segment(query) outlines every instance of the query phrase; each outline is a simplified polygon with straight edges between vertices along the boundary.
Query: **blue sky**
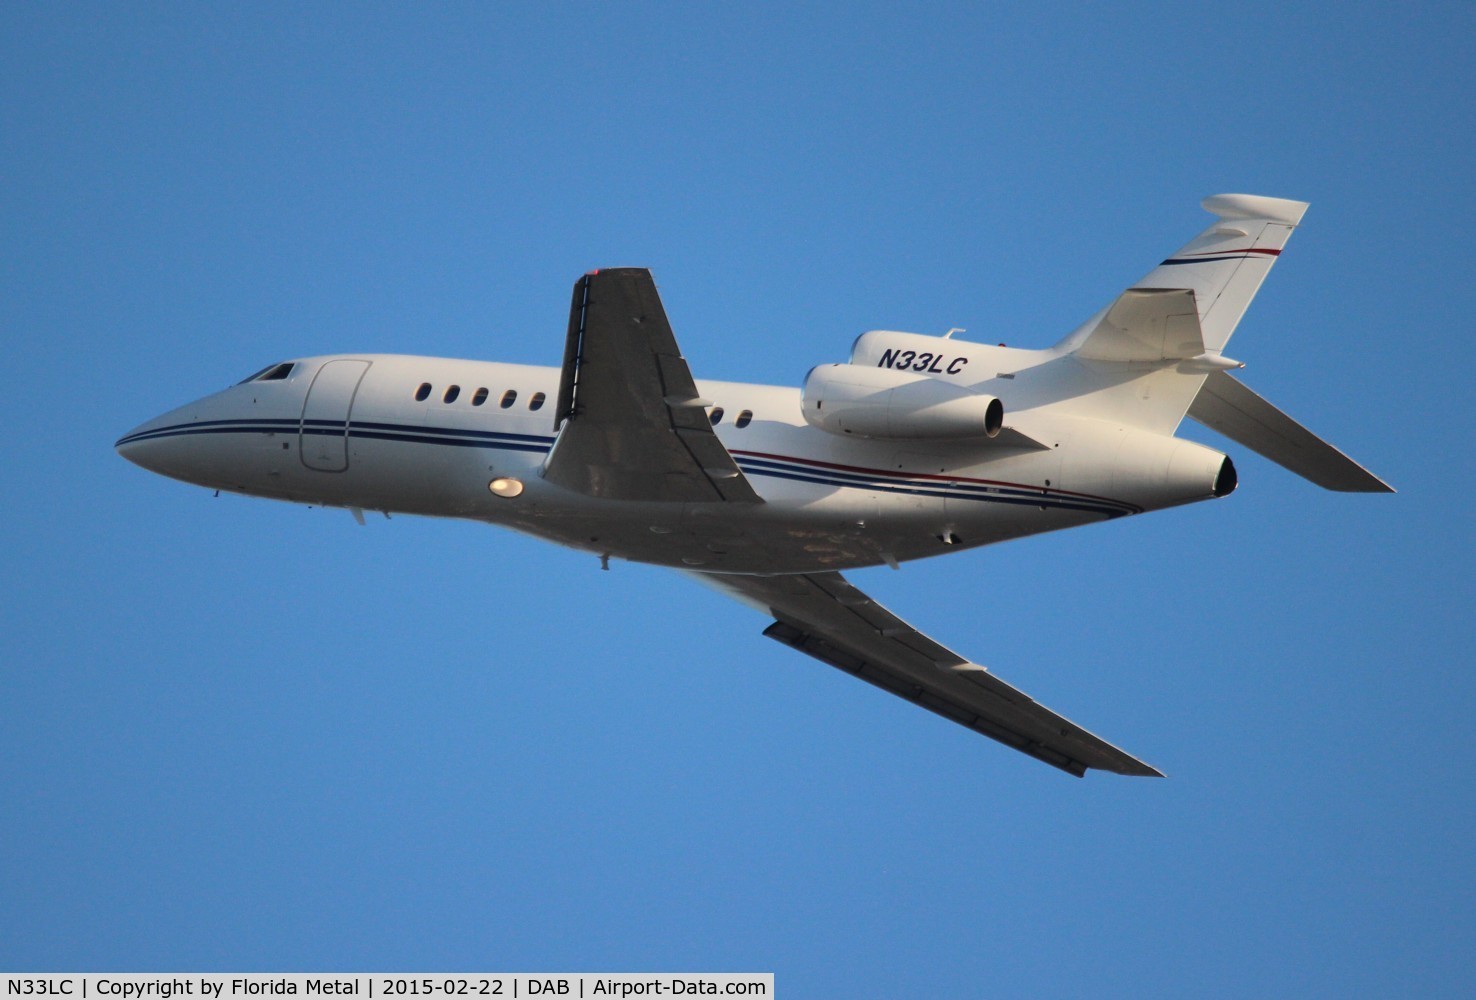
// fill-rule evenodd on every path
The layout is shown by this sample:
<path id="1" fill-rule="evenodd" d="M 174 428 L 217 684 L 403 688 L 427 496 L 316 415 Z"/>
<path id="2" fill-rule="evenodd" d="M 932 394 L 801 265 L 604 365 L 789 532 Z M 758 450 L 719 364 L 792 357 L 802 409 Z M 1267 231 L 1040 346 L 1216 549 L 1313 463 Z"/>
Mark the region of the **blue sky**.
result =
<path id="1" fill-rule="evenodd" d="M 1468 988 L 1473 969 L 1472 598 L 1467 348 L 1472 302 L 1471 6 L 1289 5 L 9 5 L 0 13 L 0 313 L 9 364 L 0 648 L 0 965 L 7 969 L 774 970 L 782 996 L 1451 995 Z M 649 265 L 698 376 L 793 384 L 871 327 L 943 332 L 1026 347 L 1052 344 L 1206 224 L 1198 200 L 1223 190 L 1302 198 L 1313 206 L 1231 345 L 1248 383 L 1400 488 L 1395 498 L 1328 494 L 1232 445 L 1242 485 L 1231 499 L 852 577 L 900 615 L 1171 775 L 1164 781 L 1065 777 L 760 638 L 764 619 L 666 571 L 597 560 L 475 524 L 400 518 L 357 526 L 348 514 L 228 497 L 148 475 L 115 456 L 111 442 L 138 422 L 288 356 L 384 351 L 557 364 L 571 282 L 591 266 Z"/>

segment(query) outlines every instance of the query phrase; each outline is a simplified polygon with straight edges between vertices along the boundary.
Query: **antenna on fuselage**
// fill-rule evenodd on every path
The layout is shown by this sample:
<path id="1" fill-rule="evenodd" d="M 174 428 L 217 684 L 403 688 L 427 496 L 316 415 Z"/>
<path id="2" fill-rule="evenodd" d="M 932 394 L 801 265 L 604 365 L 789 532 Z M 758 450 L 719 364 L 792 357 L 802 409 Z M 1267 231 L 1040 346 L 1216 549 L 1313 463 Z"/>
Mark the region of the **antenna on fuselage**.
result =
<path id="1" fill-rule="evenodd" d="M 948 332 L 943 335 L 943 339 L 949 339 L 956 333 L 961 333 L 966 332 L 966 328 L 958 328 L 950 328 Z"/>

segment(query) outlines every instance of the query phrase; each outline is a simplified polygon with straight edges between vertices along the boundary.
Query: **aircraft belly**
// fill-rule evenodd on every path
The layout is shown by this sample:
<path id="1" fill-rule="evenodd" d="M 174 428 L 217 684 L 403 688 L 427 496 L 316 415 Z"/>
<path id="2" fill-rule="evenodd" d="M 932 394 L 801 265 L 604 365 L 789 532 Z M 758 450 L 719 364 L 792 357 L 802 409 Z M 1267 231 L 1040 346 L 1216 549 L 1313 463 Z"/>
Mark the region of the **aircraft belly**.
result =
<path id="1" fill-rule="evenodd" d="M 959 542 L 945 542 L 940 528 L 943 503 L 901 506 L 867 491 L 842 490 L 819 501 L 792 503 L 771 501 L 757 508 L 725 504 L 612 503 L 608 501 L 552 502 L 536 488 L 523 495 L 534 502 L 489 509 L 486 520 L 602 556 L 716 573 L 759 574 L 808 573 L 898 563 L 1081 523 L 1099 517 L 1030 507 L 968 512 Z"/>
<path id="2" fill-rule="evenodd" d="M 806 510 L 781 504 L 748 505 L 709 503 L 624 502 L 551 495 L 551 489 L 536 487 L 524 492 L 530 503 L 505 502 L 505 510 L 489 510 L 487 520 L 600 555 L 679 568 L 736 573 L 794 573 L 872 565 L 883 561 L 876 543 L 866 532 L 866 523 L 844 504 L 829 504 L 824 511 Z"/>
<path id="3" fill-rule="evenodd" d="M 490 492 L 489 483 L 502 476 L 536 483 L 543 454 L 476 447 L 449 446 L 410 441 L 355 437 L 350 449 L 352 461 L 337 490 L 332 483 L 318 484 L 319 491 L 331 490 L 336 502 L 350 502 L 358 506 L 406 513 L 490 520 L 505 519 L 509 501 Z"/>

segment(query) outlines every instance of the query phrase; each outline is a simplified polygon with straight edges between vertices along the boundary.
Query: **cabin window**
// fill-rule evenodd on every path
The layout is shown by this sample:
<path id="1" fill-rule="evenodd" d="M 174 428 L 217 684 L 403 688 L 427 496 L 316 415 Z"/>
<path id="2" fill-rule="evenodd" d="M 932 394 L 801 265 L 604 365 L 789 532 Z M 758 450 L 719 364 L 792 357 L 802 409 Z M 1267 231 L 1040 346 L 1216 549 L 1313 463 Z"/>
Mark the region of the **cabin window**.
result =
<path id="1" fill-rule="evenodd" d="M 509 408 L 515 403 L 517 396 L 517 390 L 509 389 L 503 395 L 499 404 L 501 408 Z"/>
<path id="2" fill-rule="evenodd" d="M 542 407 L 546 399 L 545 393 L 541 392 L 535 392 L 529 401 L 529 410 L 536 411 Z"/>
<path id="3" fill-rule="evenodd" d="M 452 403 L 458 398 L 461 388 L 457 385 L 450 385 L 445 391 L 443 398 L 443 402 L 448 403 Z"/>
<path id="4" fill-rule="evenodd" d="M 416 401 L 425 401 L 429 396 L 432 390 L 431 384 L 427 382 L 420 385 L 417 390 L 414 397 Z"/>
<path id="5" fill-rule="evenodd" d="M 472 399 L 472 406 L 480 406 L 484 404 L 489 395 L 489 390 L 485 387 L 479 387 L 476 391 Z"/>
<path id="6" fill-rule="evenodd" d="M 724 409 L 720 406 L 713 408 L 709 416 L 710 423 L 715 426 L 720 422 L 724 414 Z"/>
<path id="7" fill-rule="evenodd" d="M 753 414 L 751 410 L 744 409 L 735 419 L 735 426 L 738 428 L 746 428 L 752 420 Z"/>

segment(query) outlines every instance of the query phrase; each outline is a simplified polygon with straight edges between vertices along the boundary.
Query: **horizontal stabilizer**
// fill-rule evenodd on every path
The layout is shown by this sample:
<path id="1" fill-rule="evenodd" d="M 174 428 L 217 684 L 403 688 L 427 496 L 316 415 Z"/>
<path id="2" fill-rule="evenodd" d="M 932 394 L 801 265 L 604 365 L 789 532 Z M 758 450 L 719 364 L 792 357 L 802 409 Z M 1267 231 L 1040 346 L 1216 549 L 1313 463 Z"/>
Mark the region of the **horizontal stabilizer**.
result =
<path id="1" fill-rule="evenodd" d="M 1337 449 L 1319 438 L 1223 370 L 1209 376 L 1188 411 L 1188 416 L 1272 461 L 1326 489 L 1347 492 L 1395 492 L 1392 488 Z"/>

